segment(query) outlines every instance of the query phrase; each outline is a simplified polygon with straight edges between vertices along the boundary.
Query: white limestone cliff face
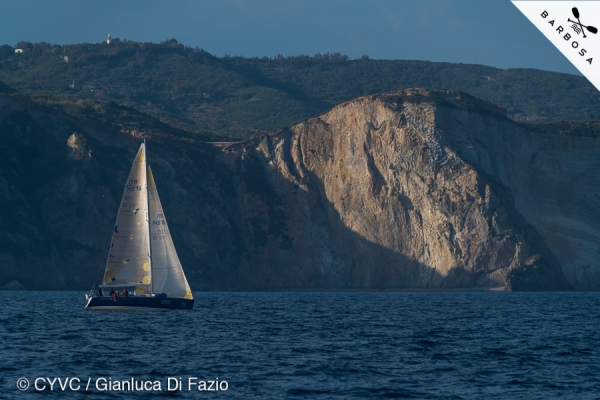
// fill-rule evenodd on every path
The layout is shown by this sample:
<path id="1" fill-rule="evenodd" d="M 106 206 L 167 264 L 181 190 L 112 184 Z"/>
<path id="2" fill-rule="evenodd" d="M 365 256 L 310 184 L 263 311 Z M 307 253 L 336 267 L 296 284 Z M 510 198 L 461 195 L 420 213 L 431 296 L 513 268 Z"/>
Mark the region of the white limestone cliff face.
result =
<path id="1" fill-rule="evenodd" d="M 579 135 L 577 131 L 568 133 L 556 128 L 534 129 L 526 125 L 520 125 L 510 122 L 504 123 L 477 113 L 440 107 L 438 122 L 445 130 L 444 143 L 455 150 L 462 159 L 476 166 L 485 173 L 495 177 L 512 192 L 516 210 L 539 234 L 548 248 L 558 261 L 566 278 L 574 288 L 581 290 L 600 290 L 600 196 L 600 140 L 592 136 Z"/>
<path id="2" fill-rule="evenodd" d="M 288 129 L 224 148 L 230 165 L 239 172 L 238 204 L 246 245 L 240 266 L 238 285 L 245 287 L 406 287 L 429 288 L 503 287 L 514 290 L 569 289 L 558 263 L 539 236 L 521 217 L 513 204 L 509 189 L 471 163 L 465 162 L 447 142 L 448 127 L 439 123 L 440 103 L 453 102 L 458 93 L 409 90 L 400 92 L 362 98 L 339 105 L 329 112 Z M 501 116 L 488 118 L 490 123 L 515 125 Z M 482 103 L 484 111 L 500 112 Z M 451 111 L 444 111 L 445 118 L 451 118 Z"/>

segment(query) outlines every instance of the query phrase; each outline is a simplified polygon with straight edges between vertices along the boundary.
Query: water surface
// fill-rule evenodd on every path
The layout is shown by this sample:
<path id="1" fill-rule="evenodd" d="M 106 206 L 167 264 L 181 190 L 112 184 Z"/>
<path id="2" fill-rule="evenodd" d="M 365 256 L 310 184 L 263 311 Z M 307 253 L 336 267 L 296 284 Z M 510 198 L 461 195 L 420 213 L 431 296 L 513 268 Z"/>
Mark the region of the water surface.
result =
<path id="1" fill-rule="evenodd" d="M 77 292 L 0 292 L 0 397 L 17 399 L 41 398 L 32 386 L 36 377 L 77 377 L 84 383 L 92 377 L 92 384 L 88 392 L 56 391 L 43 393 L 53 397 L 97 399 L 148 396 L 148 392 L 96 391 L 93 386 L 97 378 L 162 382 L 162 396 L 178 398 L 302 399 L 375 398 L 459 399 L 600 399 L 600 293 L 386 292 L 348 293 L 197 293 L 194 311 L 124 312 L 84 311 L 84 294 Z M 227 381 L 228 391 L 210 392 L 187 391 L 185 383 L 189 379 Z M 183 378 L 182 391 L 167 392 L 167 377 Z M 29 379 L 32 385 L 25 393 L 16 390 L 16 380 L 22 377 Z"/>

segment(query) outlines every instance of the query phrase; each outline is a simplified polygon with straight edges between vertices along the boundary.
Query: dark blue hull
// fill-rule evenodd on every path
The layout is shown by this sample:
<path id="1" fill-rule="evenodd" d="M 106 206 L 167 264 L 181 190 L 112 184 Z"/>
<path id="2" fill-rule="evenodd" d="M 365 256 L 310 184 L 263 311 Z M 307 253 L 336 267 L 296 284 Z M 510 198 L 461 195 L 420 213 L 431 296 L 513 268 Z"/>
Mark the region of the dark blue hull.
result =
<path id="1" fill-rule="evenodd" d="M 162 297 L 117 297 L 116 300 L 111 297 L 90 297 L 85 308 L 87 310 L 189 310 L 193 309 L 194 300 L 186 299 Z"/>

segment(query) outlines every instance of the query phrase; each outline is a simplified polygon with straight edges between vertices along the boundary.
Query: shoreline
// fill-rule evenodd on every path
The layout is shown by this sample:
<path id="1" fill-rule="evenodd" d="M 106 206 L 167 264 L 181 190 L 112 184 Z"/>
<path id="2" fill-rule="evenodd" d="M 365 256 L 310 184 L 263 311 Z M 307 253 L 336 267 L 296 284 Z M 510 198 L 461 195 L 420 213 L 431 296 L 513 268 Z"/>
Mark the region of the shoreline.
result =
<path id="1" fill-rule="evenodd" d="M 503 287 L 486 287 L 484 288 L 385 288 L 381 289 L 371 288 L 289 288 L 245 290 L 229 290 L 225 289 L 207 290 L 193 290 L 192 293 L 211 293 L 215 292 L 230 293 L 322 293 L 382 293 L 386 292 L 390 293 L 397 292 L 509 292 Z M 73 292 L 86 293 L 90 290 L 67 289 L 69 290 L 49 290 L 39 289 L 41 290 L 19 288 L 21 289 L 0 288 L 0 292 Z"/>

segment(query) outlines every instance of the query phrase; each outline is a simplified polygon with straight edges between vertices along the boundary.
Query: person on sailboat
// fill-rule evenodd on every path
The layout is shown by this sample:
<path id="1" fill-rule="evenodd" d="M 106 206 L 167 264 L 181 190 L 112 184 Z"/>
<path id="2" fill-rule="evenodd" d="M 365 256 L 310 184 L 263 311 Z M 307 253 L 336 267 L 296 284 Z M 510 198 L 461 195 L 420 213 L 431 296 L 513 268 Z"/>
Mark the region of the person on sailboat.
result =
<path id="1" fill-rule="evenodd" d="M 98 297 L 103 297 L 103 294 L 102 289 L 103 288 L 99 287 L 97 293 Z"/>

